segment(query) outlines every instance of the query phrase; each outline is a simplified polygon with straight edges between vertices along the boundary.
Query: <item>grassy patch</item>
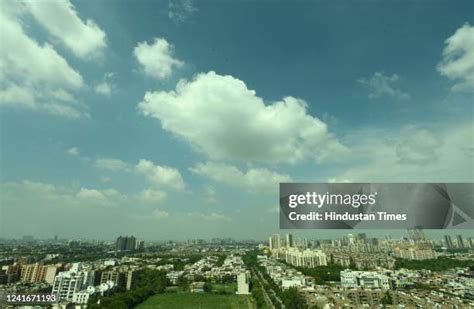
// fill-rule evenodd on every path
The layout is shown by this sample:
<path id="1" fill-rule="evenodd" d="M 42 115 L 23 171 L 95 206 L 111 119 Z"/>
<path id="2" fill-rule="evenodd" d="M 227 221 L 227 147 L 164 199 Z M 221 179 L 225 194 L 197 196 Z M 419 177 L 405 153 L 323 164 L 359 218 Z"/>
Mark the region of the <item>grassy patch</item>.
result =
<path id="1" fill-rule="evenodd" d="M 253 309 L 255 308 L 250 296 L 232 295 L 222 295 L 211 293 L 192 293 L 186 292 L 184 293 L 159 294 L 151 297 L 137 307 L 138 309 L 159 308 L 173 309 L 190 308 L 198 308 L 202 309 L 211 308 L 248 309 Z"/>
<path id="2" fill-rule="evenodd" d="M 237 285 L 236 283 L 228 284 L 221 284 L 215 283 L 217 284 L 212 284 L 212 293 L 221 294 L 235 294 L 235 293 L 237 289 Z"/>

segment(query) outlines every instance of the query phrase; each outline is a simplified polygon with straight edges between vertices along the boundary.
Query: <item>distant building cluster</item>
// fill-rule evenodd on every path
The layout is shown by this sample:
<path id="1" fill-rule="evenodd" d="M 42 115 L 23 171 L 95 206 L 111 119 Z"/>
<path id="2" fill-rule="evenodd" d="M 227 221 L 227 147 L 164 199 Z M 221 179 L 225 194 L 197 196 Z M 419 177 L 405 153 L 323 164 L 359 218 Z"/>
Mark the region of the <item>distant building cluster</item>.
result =
<path id="1" fill-rule="evenodd" d="M 8 251 L 0 251 L 0 293 L 22 293 L 51 291 L 59 301 L 53 308 L 85 308 L 90 301 L 117 293 L 135 289 L 143 277 L 138 273 L 150 270 L 162 271 L 166 277 L 166 291 L 185 291 L 193 293 L 234 293 L 238 295 L 255 295 L 253 287 L 257 286 L 263 293 L 264 301 L 277 307 L 283 305 L 281 292 L 293 288 L 305 299 L 308 305 L 324 308 L 343 308 L 376 307 L 383 302 L 399 307 L 438 308 L 474 308 L 474 267 L 466 267 L 474 258 L 472 237 L 446 235 L 440 239 L 428 239 L 420 228 L 408 229 L 408 237 L 368 237 L 365 233 L 349 234 L 337 239 L 311 240 L 295 237 L 289 233 L 284 235 L 274 234 L 266 242 L 238 241 L 222 238 L 205 241 L 200 239 L 183 242 L 172 241 L 148 243 L 145 249 L 144 242 L 132 236 L 121 236 L 111 242 L 79 240 L 58 240 L 43 242 L 27 236 L 19 242 L 1 243 Z M 438 261 L 444 270 L 434 271 L 422 268 L 424 263 L 436 266 Z M 88 262 L 68 262 L 77 258 Z M 33 254 L 24 255 L 26 249 Z M 14 254 L 17 249 L 23 254 Z"/>
<path id="2" fill-rule="evenodd" d="M 424 247 L 412 246 L 398 246 L 400 247 L 395 247 L 393 252 L 395 257 L 410 260 L 420 260 L 435 259 L 437 256 L 436 252 L 433 249 Z"/>
<path id="3" fill-rule="evenodd" d="M 474 239 L 473 237 L 469 237 L 465 239 L 462 235 L 457 235 L 454 239 L 449 235 L 445 235 L 443 239 L 444 239 L 444 245 L 449 249 L 465 249 L 474 248 Z"/>
<path id="4" fill-rule="evenodd" d="M 116 241 L 116 250 L 119 251 L 134 251 L 132 250 L 143 251 L 144 249 L 144 245 L 145 245 L 143 240 L 138 240 L 133 236 L 119 236 Z"/>
<path id="5" fill-rule="evenodd" d="M 275 250 L 285 248 L 294 248 L 292 247 L 307 248 L 308 246 L 308 240 L 305 238 L 300 238 L 295 241 L 293 238 L 292 234 L 286 234 L 284 238 L 279 234 L 273 234 L 269 239 L 269 246 L 270 250 Z"/>

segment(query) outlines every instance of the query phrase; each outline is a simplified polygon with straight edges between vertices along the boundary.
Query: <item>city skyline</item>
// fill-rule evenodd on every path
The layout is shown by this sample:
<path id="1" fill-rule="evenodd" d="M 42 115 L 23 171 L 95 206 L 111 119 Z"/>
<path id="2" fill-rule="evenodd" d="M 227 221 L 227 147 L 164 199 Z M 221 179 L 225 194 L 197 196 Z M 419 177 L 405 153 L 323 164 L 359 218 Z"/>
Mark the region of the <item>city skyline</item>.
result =
<path id="1" fill-rule="evenodd" d="M 279 229 L 278 194 L 279 182 L 474 182 L 474 130 L 472 118 L 474 91 L 474 17 L 474 2 L 462 0 L 451 6 L 447 1 L 377 3 L 372 1 L 355 3 L 303 2 L 274 4 L 243 1 L 163 1 L 130 3 L 122 1 L 90 2 L 7 1 L 0 2 L 1 41 L 0 68 L 0 238 L 19 238 L 23 236 L 113 239 L 122 233 L 149 240 L 226 237 L 238 239 L 262 239 Z M 291 233 L 331 238 L 349 231 L 316 230 Z M 435 235 L 452 234 L 449 230 L 431 231 Z M 452 233 L 466 235 L 471 231 L 456 231 Z"/>
<path id="2" fill-rule="evenodd" d="M 0 237 L 0 240 L 41 241 L 96 241 L 101 241 L 115 243 L 119 237 L 134 237 L 138 241 L 145 241 L 148 243 L 157 243 L 176 242 L 181 243 L 196 240 L 202 240 L 207 242 L 211 242 L 217 240 L 230 240 L 238 242 L 245 241 L 263 242 L 268 241 L 268 235 L 261 238 L 254 237 L 252 238 L 241 238 L 227 237 L 222 235 L 219 237 L 187 237 L 167 239 L 140 237 L 140 235 L 123 233 L 118 234 L 111 238 L 97 238 L 63 237 L 59 235 L 54 235 L 48 238 L 38 238 L 31 235 L 22 235 L 18 237 L 8 238 L 4 238 Z M 368 238 L 385 239 L 389 238 L 395 240 L 400 239 L 411 239 L 410 233 L 406 230 L 398 230 L 384 230 L 380 231 L 372 230 L 320 230 L 324 233 L 318 233 L 318 230 L 312 232 L 293 230 L 276 230 L 270 235 L 292 235 L 293 239 L 306 239 L 310 241 L 329 240 L 338 240 L 351 235 L 365 234 Z M 446 242 L 446 235 L 454 239 L 459 235 L 463 237 L 474 237 L 473 231 L 465 230 L 448 230 L 422 230 L 427 239 L 432 240 L 442 240 Z M 314 234 L 320 234 L 317 236 Z"/>

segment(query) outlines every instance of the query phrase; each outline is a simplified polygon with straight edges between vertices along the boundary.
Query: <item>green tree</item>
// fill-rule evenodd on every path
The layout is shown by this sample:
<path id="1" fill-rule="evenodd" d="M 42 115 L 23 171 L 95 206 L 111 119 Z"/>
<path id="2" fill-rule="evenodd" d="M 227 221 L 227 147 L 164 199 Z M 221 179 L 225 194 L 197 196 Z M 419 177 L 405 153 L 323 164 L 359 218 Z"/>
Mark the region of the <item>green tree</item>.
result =
<path id="1" fill-rule="evenodd" d="M 308 307 L 304 298 L 298 291 L 296 288 L 290 288 L 281 293 L 281 298 L 283 302 L 287 308 L 296 309 L 303 309 Z"/>

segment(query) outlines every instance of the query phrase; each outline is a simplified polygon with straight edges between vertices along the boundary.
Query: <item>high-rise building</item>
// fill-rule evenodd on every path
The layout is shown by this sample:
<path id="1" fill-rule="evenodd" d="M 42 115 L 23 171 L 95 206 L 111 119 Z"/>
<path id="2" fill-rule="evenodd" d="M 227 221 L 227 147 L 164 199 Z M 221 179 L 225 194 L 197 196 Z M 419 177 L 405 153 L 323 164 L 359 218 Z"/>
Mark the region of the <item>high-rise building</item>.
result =
<path id="1" fill-rule="evenodd" d="M 36 264 L 31 264 L 21 265 L 21 275 L 20 279 L 22 282 L 35 283 L 41 282 L 44 277 L 42 264 L 38 263 L 34 263 Z"/>
<path id="2" fill-rule="evenodd" d="M 249 287 L 249 276 L 247 272 L 242 272 L 237 275 L 237 290 L 236 294 L 242 295 L 246 295 L 250 294 Z"/>
<path id="3" fill-rule="evenodd" d="M 54 280 L 56 274 L 59 268 L 55 265 L 43 265 L 40 263 L 21 265 L 21 274 L 20 281 L 30 283 L 35 283 L 46 282 L 52 284 Z"/>
<path id="4" fill-rule="evenodd" d="M 100 285 L 111 281 L 115 284 L 114 285 L 122 288 L 126 290 L 129 290 L 134 286 L 135 282 L 135 272 L 131 270 L 122 271 L 120 270 L 112 270 L 110 271 L 105 271 L 101 273 L 100 281 Z"/>
<path id="5" fill-rule="evenodd" d="M 286 233 L 286 247 L 289 248 L 293 247 L 293 238 L 292 234 L 288 233 L 287 235 Z"/>
<path id="6" fill-rule="evenodd" d="M 271 250 L 280 249 L 281 247 L 281 242 L 280 235 L 278 234 L 274 234 L 270 237 L 269 242 L 269 247 Z"/>
<path id="7" fill-rule="evenodd" d="M 51 284 L 55 283 L 54 282 L 55 277 L 58 272 L 58 271 L 60 268 L 60 267 L 53 265 L 48 265 L 46 266 L 42 266 L 46 268 L 46 270 L 44 276 L 44 282 Z M 62 266 L 61 267 L 62 269 Z"/>
<path id="8" fill-rule="evenodd" d="M 463 239 L 462 235 L 457 235 L 456 240 L 457 238 L 457 244 L 458 248 L 464 248 L 466 247 L 464 243 L 464 239 Z"/>
<path id="9" fill-rule="evenodd" d="M 468 237 L 467 239 L 467 243 L 469 248 L 474 249 L 474 238 L 472 237 Z"/>
<path id="10" fill-rule="evenodd" d="M 130 251 L 135 250 L 136 246 L 136 238 L 133 236 L 119 236 L 116 241 L 116 250 L 119 251 Z"/>
<path id="11" fill-rule="evenodd" d="M 408 229 L 408 232 L 411 239 L 415 242 L 422 242 L 426 240 L 426 238 L 423 231 L 420 226 L 415 226 L 414 228 L 410 229 Z"/>
<path id="12" fill-rule="evenodd" d="M 366 233 L 358 233 L 357 236 L 357 242 L 361 243 L 363 244 L 367 242 L 367 237 Z"/>
<path id="13" fill-rule="evenodd" d="M 136 245 L 135 249 L 139 251 L 143 251 L 144 250 L 144 246 L 145 244 L 144 240 L 138 240 L 136 241 Z"/>
<path id="14" fill-rule="evenodd" d="M 5 274 L 6 278 L 6 283 L 9 284 L 17 281 L 20 280 L 20 279 L 22 264 L 18 263 L 13 263 L 15 264 L 6 266 Z"/>
<path id="15" fill-rule="evenodd" d="M 91 273 L 85 271 L 80 263 L 74 263 L 72 267 L 68 271 L 60 272 L 55 278 L 53 284 L 52 293 L 56 295 L 59 300 L 65 300 L 72 301 L 74 292 L 75 293 L 85 289 L 92 284 L 93 280 Z"/>
<path id="16" fill-rule="evenodd" d="M 304 249 L 304 250 L 295 247 L 291 248 L 283 248 L 279 250 L 275 250 L 272 254 L 275 258 L 280 259 L 284 259 L 286 263 L 299 267 L 313 268 L 319 266 L 323 266 L 327 265 L 327 259 L 326 255 L 323 251 L 319 250 Z"/>
<path id="17" fill-rule="evenodd" d="M 453 244 L 453 243 L 452 239 L 450 235 L 445 235 L 444 237 L 444 241 L 447 248 L 450 249 L 454 247 Z"/>

